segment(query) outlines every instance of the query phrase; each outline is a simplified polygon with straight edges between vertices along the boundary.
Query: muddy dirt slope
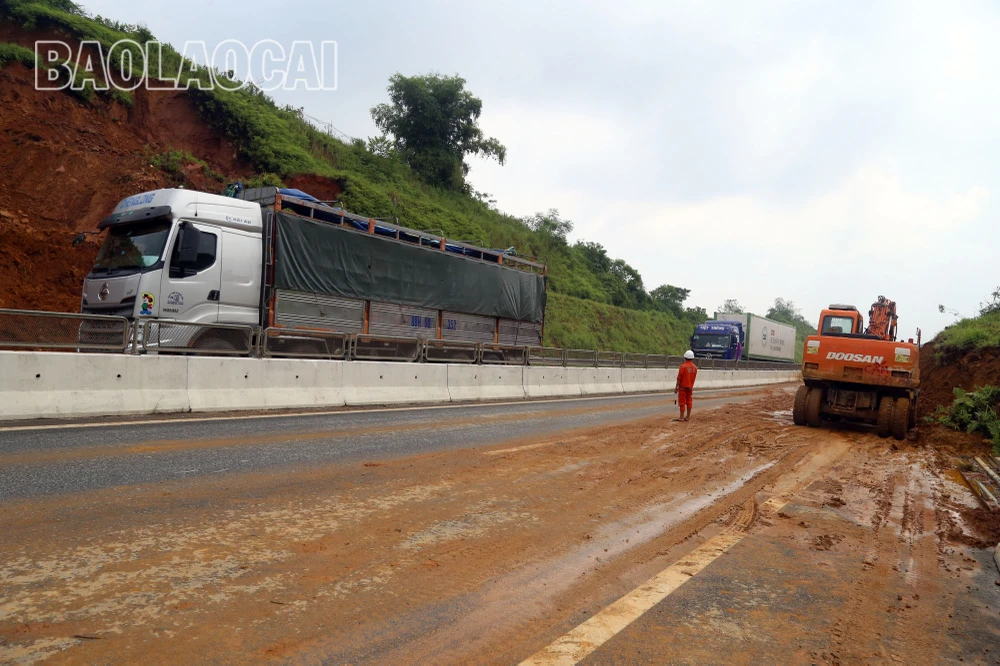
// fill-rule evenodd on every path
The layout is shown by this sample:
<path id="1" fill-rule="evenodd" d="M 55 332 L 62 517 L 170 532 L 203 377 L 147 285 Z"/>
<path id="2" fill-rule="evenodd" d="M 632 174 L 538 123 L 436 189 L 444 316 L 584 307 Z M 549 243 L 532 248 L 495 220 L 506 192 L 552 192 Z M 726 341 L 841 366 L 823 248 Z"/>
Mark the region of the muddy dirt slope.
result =
<path id="1" fill-rule="evenodd" d="M 0 69 L 0 245 L 4 255 L 0 265 L 0 307 L 78 312 L 82 281 L 99 249 L 100 237 L 90 235 L 87 242 L 75 248 L 70 244 L 79 231 L 93 230 L 124 196 L 159 188 L 181 186 L 208 192 L 220 192 L 228 181 L 246 180 L 256 173 L 252 165 L 241 159 L 232 143 L 205 123 L 187 92 L 134 90 L 132 107 L 98 96 L 86 102 L 68 93 L 34 90 L 34 71 L 15 61 Z M 337 199 L 342 191 L 338 183 L 318 176 L 303 175 L 287 178 L 285 184 L 313 193 L 321 199 Z M 73 40 L 62 33 L 29 32 L 0 20 L 0 40 L 31 48 L 37 39 Z M 206 165 L 191 162 L 170 173 L 153 166 L 154 158 L 172 150 L 189 154 Z"/>
<path id="2" fill-rule="evenodd" d="M 212 170 L 229 176 L 250 170 L 233 157 L 233 148 L 203 125 L 186 94 L 169 92 L 152 95 L 137 90 L 133 108 L 106 101 L 83 102 L 68 94 L 34 90 L 32 71 L 17 62 L 0 70 L 0 246 L 4 251 L 4 261 L 0 263 L 0 307 L 77 311 L 82 280 L 97 253 L 97 239 L 74 248 L 70 243 L 79 231 L 93 228 L 127 194 L 176 185 L 176 179 L 150 165 L 150 156 L 173 150 L 187 151 L 206 161 Z M 213 191 L 221 189 L 198 168 L 186 172 L 186 186 Z"/>
<path id="3" fill-rule="evenodd" d="M 922 347 L 920 358 L 921 388 L 921 409 L 924 414 L 931 414 L 940 405 L 950 405 L 953 399 L 953 388 L 960 387 L 970 391 L 982 386 L 1000 384 L 1000 349 L 978 349 L 966 352 L 947 352 L 938 354 L 933 342 Z"/>

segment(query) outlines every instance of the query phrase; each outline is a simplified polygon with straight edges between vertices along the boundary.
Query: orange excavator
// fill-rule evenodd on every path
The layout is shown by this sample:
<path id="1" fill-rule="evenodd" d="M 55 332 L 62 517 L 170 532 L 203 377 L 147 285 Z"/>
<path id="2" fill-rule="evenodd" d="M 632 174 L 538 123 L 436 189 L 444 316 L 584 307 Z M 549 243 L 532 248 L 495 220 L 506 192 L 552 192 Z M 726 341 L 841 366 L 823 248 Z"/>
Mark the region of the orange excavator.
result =
<path id="1" fill-rule="evenodd" d="M 919 358 L 920 332 L 917 328 L 917 341 L 896 341 L 897 316 L 896 303 L 880 295 L 869 311 L 869 325 L 865 328 L 861 313 L 854 306 L 835 304 L 821 312 L 819 334 L 805 338 L 802 372 L 804 383 L 796 392 L 793 408 L 793 420 L 797 425 L 820 426 L 824 419 L 874 423 L 878 436 L 904 439 L 908 430 L 915 425 L 919 390 Z"/>

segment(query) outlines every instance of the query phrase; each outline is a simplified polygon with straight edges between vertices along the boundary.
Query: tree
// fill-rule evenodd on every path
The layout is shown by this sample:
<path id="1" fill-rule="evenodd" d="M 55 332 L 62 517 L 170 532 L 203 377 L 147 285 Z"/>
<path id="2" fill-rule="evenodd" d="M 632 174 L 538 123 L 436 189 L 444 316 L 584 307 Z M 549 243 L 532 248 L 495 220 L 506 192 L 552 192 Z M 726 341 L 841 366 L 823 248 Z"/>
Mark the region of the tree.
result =
<path id="1" fill-rule="evenodd" d="M 530 228 L 531 230 L 556 240 L 560 244 L 565 245 L 567 242 L 567 237 L 573 228 L 572 221 L 561 219 L 557 209 L 550 209 L 547 213 L 537 213 L 523 219 L 524 224 Z"/>
<path id="2" fill-rule="evenodd" d="M 589 242 L 579 241 L 573 246 L 586 263 L 594 274 L 602 277 L 610 271 L 612 260 L 608 255 L 606 250 L 601 244 L 594 242 Z"/>
<path id="3" fill-rule="evenodd" d="M 779 297 L 775 299 L 774 304 L 767 312 L 766 317 L 777 321 L 781 321 L 787 323 L 791 323 L 795 320 L 802 320 L 803 318 L 801 314 L 792 301 L 787 301 Z"/>
<path id="4" fill-rule="evenodd" d="M 645 291 L 640 273 L 623 260 L 615 258 L 610 265 L 610 280 L 609 289 L 613 304 L 617 306 L 632 309 L 643 309 L 649 296 Z"/>
<path id="5" fill-rule="evenodd" d="M 998 286 L 991 294 L 985 303 L 980 303 L 980 316 L 984 316 L 990 314 L 1000 312 L 1000 286 Z"/>
<path id="6" fill-rule="evenodd" d="M 371 108 L 371 115 L 377 127 L 386 135 L 392 135 L 392 145 L 403 160 L 429 183 L 450 189 L 460 190 L 465 188 L 465 178 L 469 170 L 464 157 L 472 155 L 494 158 L 503 166 L 506 158 L 506 148 L 495 138 L 485 137 L 478 124 L 482 109 L 482 102 L 465 89 L 465 80 L 458 76 L 445 77 L 435 73 L 410 77 L 405 77 L 398 73 L 390 77 L 388 89 L 390 101 Z"/>
<path id="7" fill-rule="evenodd" d="M 682 318 L 685 314 L 683 304 L 690 294 L 690 289 L 686 289 L 669 285 L 661 285 L 650 292 L 649 295 L 651 303 L 655 309 L 665 312 L 670 312 Z"/>
<path id="8" fill-rule="evenodd" d="M 717 308 L 717 312 L 728 314 L 740 314 L 746 312 L 744 306 L 736 299 L 727 299 Z"/>

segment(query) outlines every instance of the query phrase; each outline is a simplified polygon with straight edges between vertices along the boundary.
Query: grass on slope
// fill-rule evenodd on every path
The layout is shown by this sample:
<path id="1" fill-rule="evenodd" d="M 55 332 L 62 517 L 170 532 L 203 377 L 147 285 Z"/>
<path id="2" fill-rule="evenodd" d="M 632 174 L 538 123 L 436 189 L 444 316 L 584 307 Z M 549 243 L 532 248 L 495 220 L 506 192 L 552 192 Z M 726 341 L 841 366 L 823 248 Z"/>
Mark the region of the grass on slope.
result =
<path id="1" fill-rule="evenodd" d="M 993 311 L 977 317 L 964 319 L 944 329 L 935 340 L 935 347 L 940 350 L 948 349 L 965 351 L 977 348 L 994 347 L 1000 347 L 1000 312 Z"/>
<path id="2" fill-rule="evenodd" d="M 680 355 L 687 349 L 693 326 L 665 313 L 646 311 L 635 311 L 549 292 L 546 310 L 545 336 L 544 345 L 567 348 Z"/>

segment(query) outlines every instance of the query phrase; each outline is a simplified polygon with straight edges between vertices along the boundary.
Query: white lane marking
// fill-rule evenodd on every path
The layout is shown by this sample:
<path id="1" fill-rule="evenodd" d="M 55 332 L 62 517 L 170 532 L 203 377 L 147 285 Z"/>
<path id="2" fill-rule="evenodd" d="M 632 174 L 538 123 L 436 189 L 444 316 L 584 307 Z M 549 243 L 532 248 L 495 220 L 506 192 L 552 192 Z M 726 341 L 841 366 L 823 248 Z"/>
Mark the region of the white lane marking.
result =
<path id="1" fill-rule="evenodd" d="M 519 666 L 568 666 L 580 662 L 676 590 L 719 557 L 745 538 L 748 534 L 727 529 L 706 542 L 684 557 L 552 643 L 548 646 L 522 662 Z M 780 511 L 789 500 L 784 497 L 772 497 L 760 506 L 771 512 Z"/>
<path id="2" fill-rule="evenodd" d="M 472 407 L 501 407 L 506 406 L 572 402 L 666 396 L 673 396 L 672 392 L 637 393 L 625 395 L 613 394 L 583 397 L 499 402 L 472 402 L 444 405 L 434 405 L 373 409 L 334 410 L 310 412 L 271 414 L 259 414 L 187 418 L 168 418 L 125 421 L 35 425 L 0 427 L 0 432 L 33 431 L 105 427 L 118 427 L 148 425 L 198 423 L 253 419 L 300 418 L 316 416 L 327 416 L 439 410 L 456 409 Z M 705 394 L 723 393 L 752 390 L 756 388 L 763 389 L 774 385 L 763 385 L 756 387 L 737 387 L 722 389 L 706 389 Z"/>

